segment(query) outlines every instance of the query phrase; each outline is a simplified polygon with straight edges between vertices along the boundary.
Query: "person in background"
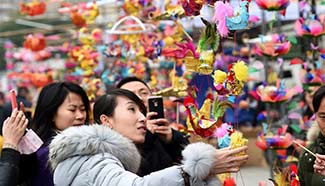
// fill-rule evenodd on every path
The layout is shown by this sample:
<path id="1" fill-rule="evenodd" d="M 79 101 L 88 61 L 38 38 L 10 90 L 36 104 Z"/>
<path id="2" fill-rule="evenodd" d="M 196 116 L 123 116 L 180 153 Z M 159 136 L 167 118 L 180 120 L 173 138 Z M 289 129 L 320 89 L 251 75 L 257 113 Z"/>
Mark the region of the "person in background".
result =
<path id="1" fill-rule="evenodd" d="M 146 127 L 148 130 L 145 137 L 145 142 L 141 146 L 142 150 L 141 153 L 143 158 L 141 164 L 138 174 L 140 176 L 148 175 L 152 172 L 160 170 L 171 166 L 177 163 L 179 163 L 182 157 L 181 152 L 184 148 L 189 142 L 187 138 L 182 133 L 172 129 L 168 121 L 164 118 L 156 119 L 151 119 L 156 113 L 152 112 L 148 112 L 146 116 Z M 145 82 L 140 79 L 136 77 L 128 77 L 123 79 L 118 83 L 116 87 L 124 89 L 129 90 L 137 95 L 142 101 L 148 110 L 148 98 L 152 95 L 149 86 Z"/>
<path id="2" fill-rule="evenodd" d="M 153 173 L 142 178 L 135 174 L 140 165 L 141 157 L 136 146 L 140 144 L 144 143 L 146 131 L 146 108 L 142 101 L 132 92 L 124 89 L 115 89 L 100 97 L 96 101 L 94 105 L 94 120 L 99 124 L 89 125 L 85 125 L 78 127 L 71 127 L 65 130 L 54 138 L 50 145 L 50 163 L 54 170 L 54 181 L 55 185 L 66 186 L 84 186 L 88 185 L 95 186 L 182 186 L 188 186 L 215 185 L 219 184 L 215 174 L 227 172 L 237 172 L 240 166 L 247 160 L 248 156 L 234 156 L 238 153 L 247 150 L 247 146 L 242 147 L 235 149 L 226 149 L 218 150 L 208 144 L 200 143 L 195 143 L 187 146 L 183 152 L 183 165 L 174 166 Z"/>
<path id="3" fill-rule="evenodd" d="M 70 82 L 56 82 L 47 85 L 41 90 L 37 102 L 32 125 L 33 130 L 37 133 L 44 143 L 42 147 L 36 152 L 37 169 L 30 181 L 32 186 L 49 186 L 53 185 L 53 177 L 47 162 L 48 162 L 49 145 L 53 137 L 62 131 L 69 127 L 82 125 L 89 122 L 89 109 L 90 111 L 89 101 L 85 91 L 78 85 Z"/>
<path id="4" fill-rule="evenodd" d="M 300 157 L 299 162 L 299 169 L 298 167 L 299 178 L 301 186 L 321 186 L 325 185 L 325 175 L 319 174 L 320 173 L 324 173 L 324 162 L 321 167 L 319 162 L 323 162 L 319 156 L 317 161 L 314 160 L 316 159 L 313 155 L 306 151 L 303 151 Z M 312 144 L 308 146 L 309 150 L 316 154 L 325 154 L 325 85 L 323 85 L 314 93 L 312 101 L 312 108 L 315 114 L 316 118 L 317 125 L 319 126 L 320 131 L 317 138 Z M 314 168 L 314 163 L 315 165 L 315 171 Z"/>
<path id="5" fill-rule="evenodd" d="M 0 91 L 0 115 L 1 115 L 3 108 L 4 105 L 6 101 L 5 98 L 5 94 L 4 93 Z"/>
<path id="6" fill-rule="evenodd" d="M 10 117 L 5 120 L 2 128 L 4 141 L 3 147 L 0 158 L 0 186 L 17 186 L 18 184 L 19 171 L 20 153 L 18 150 L 18 145 L 25 132 L 28 123 L 28 119 L 25 116 L 23 112 L 16 109 L 14 109 Z"/>
<path id="7" fill-rule="evenodd" d="M 32 118 L 30 109 L 32 106 L 32 102 L 29 100 L 30 96 L 30 92 L 28 88 L 24 86 L 18 86 L 17 91 L 17 102 L 19 106 L 21 102 L 24 106 L 25 110 L 25 115 L 31 122 Z M 8 102 L 4 104 L 2 108 L 2 112 L 0 114 L 0 129 L 2 129 L 2 125 L 5 119 L 9 117 L 11 114 L 12 110 L 11 106 L 11 102 Z M 2 134 L 2 131 L 0 131 L 0 134 Z"/>

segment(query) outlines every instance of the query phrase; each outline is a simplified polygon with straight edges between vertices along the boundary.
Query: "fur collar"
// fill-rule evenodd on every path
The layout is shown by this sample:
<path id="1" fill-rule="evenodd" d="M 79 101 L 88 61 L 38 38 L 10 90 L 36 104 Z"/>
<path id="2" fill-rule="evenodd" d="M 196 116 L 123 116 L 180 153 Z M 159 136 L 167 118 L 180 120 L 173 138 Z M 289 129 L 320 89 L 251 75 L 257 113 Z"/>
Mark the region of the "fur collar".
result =
<path id="1" fill-rule="evenodd" d="M 61 133 L 56 136 L 52 141 L 50 145 L 49 161 L 53 169 L 54 170 L 60 162 L 72 157 L 79 156 L 89 156 L 102 153 L 108 153 L 116 157 L 123 165 L 126 170 L 136 173 L 140 165 L 141 157 L 136 147 L 133 142 L 120 134 L 114 131 L 107 126 L 94 124 L 94 125 L 83 126 L 75 127 L 71 127 L 65 130 Z"/>

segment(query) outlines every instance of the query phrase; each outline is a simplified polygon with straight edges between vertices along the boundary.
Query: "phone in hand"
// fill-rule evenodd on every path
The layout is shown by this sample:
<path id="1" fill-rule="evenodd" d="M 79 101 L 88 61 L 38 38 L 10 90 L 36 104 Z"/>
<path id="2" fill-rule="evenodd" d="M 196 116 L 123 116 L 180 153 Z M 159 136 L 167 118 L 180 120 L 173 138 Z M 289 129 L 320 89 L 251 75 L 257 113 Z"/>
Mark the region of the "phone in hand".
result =
<path id="1" fill-rule="evenodd" d="M 150 112 L 155 112 L 158 114 L 150 118 L 155 119 L 164 118 L 164 113 L 163 98 L 160 96 L 152 96 L 148 98 L 149 113 Z"/>
<path id="2" fill-rule="evenodd" d="M 16 96 L 16 94 L 15 90 L 10 90 L 10 97 L 12 109 L 13 110 L 18 107 Z"/>

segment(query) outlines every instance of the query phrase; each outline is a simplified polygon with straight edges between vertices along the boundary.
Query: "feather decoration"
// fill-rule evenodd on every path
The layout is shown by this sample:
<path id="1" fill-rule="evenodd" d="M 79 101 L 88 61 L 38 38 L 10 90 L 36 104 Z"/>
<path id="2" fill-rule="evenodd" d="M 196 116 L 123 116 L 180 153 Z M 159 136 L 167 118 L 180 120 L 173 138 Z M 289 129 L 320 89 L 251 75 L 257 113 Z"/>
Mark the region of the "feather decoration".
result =
<path id="1" fill-rule="evenodd" d="M 218 33 L 217 34 L 216 24 L 209 23 L 208 21 L 202 18 L 201 19 L 202 21 L 206 26 L 200 37 L 199 42 L 198 51 L 207 50 L 212 49 L 214 53 L 215 52 L 217 51 L 219 47 L 219 43 L 220 37 Z"/>
<path id="2" fill-rule="evenodd" d="M 226 24 L 226 17 L 230 17 L 232 16 L 234 11 L 230 4 L 227 2 L 225 3 L 221 1 L 217 1 L 215 4 L 215 13 L 213 17 L 213 21 L 216 23 L 218 23 L 217 28 L 217 29 L 222 37 L 226 37 L 228 35 L 229 31 Z"/>
<path id="3" fill-rule="evenodd" d="M 217 120 L 222 117 L 223 117 L 224 114 L 227 108 L 233 108 L 233 107 L 230 101 L 226 100 L 221 101 L 221 100 L 216 99 L 213 104 L 213 112 L 212 110 L 214 118 Z"/>

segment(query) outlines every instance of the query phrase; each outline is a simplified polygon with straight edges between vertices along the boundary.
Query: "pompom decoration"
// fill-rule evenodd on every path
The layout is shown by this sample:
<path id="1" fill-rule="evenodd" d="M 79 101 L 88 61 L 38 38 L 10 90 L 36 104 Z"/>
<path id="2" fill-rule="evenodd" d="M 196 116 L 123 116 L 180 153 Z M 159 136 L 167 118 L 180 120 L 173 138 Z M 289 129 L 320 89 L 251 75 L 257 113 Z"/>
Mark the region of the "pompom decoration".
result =
<path id="1" fill-rule="evenodd" d="M 282 10 L 287 8 L 290 2 L 289 0 L 256 0 L 256 4 L 262 9 L 270 11 L 275 11 Z"/>
<path id="2" fill-rule="evenodd" d="M 236 79 L 240 81 L 246 82 L 248 79 L 248 68 L 245 62 L 243 61 L 239 61 L 232 66 L 234 67 L 232 67 L 235 74 Z"/>
<path id="3" fill-rule="evenodd" d="M 232 95 L 238 95 L 240 94 L 245 83 L 247 82 L 249 73 L 248 72 L 248 68 L 245 62 L 243 61 L 237 61 L 236 63 L 232 64 L 229 65 L 229 72 L 227 73 L 227 77 L 228 78 L 224 79 L 224 74 L 223 72 L 219 70 L 215 71 L 214 80 L 215 85 L 216 83 L 216 89 L 219 95 L 231 94 Z M 221 81 L 224 80 L 224 82 Z"/>
<path id="4" fill-rule="evenodd" d="M 216 70 L 214 73 L 213 78 L 214 78 L 214 82 L 217 84 L 221 84 L 226 80 L 227 76 L 228 75 L 224 72 L 220 70 Z"/>

